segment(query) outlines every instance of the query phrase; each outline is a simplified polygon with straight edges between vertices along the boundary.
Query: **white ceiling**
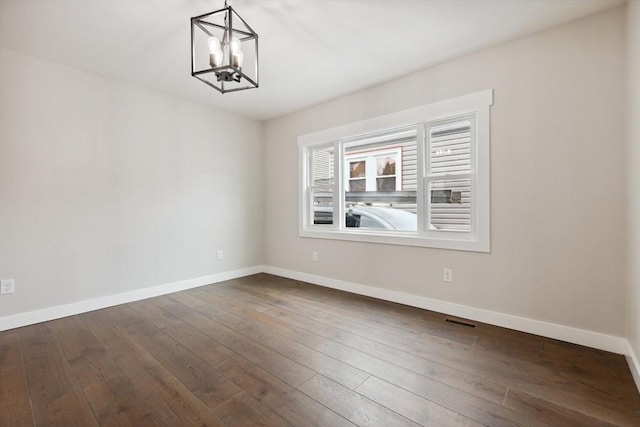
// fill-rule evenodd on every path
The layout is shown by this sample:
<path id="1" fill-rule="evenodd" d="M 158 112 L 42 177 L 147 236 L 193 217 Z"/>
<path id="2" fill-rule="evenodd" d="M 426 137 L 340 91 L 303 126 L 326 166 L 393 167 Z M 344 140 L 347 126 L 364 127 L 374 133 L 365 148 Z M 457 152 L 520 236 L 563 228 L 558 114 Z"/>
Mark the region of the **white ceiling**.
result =
<path id="1" fill-rule="evenodd" d="M 190 76 L 190 17 L 222 8 L 224 0 L 0 0 L 0 45 L 62 64 L 196 101 L 257 119 L 270 119 L 348 93 L 386 81 L 467 53 L 520 37 L 623 4 L 624 0 L 234 0 L 229 2 L 260 36 L 260 88 L 222 95 Z"/>

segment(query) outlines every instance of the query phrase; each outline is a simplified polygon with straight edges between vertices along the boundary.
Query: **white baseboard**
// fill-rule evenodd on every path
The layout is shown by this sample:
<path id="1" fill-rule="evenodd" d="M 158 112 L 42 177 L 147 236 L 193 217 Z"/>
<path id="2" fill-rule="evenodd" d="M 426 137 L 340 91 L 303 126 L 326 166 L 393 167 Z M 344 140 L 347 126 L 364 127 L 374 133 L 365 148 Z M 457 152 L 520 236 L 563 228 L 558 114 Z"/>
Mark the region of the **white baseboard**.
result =
<path id="1" fill-rule="evenodd" d="M 8 316 L 0 317 L 0 331 L 11 329 L 96 310 L 144 299 L 176 292 L 259 273 L 264 271 L 264 266 L 255 266 L 247 268 L 214 274 L 181 281 L 136 290 L 72 303 Z"/>
<path id="2" fill-rule="evenodd" d="M 560 340 L 620 354 L 627 354 L 630 348 L 628 341 L 624 338 L 537 320 L 502 313 L 415 295 L 397 291 L 369 286 L 270 266 L 266 266 L 263 272 L 327 287 L 425 309 L 485 323 Z"/>
<path id="3" fill-rule="evenodd" d="M 626 359 L 638 390 L 640 393 L 640 361 L 635 353 L 633 348 L 629 342 L 627 342 L 627 346 Z"/>

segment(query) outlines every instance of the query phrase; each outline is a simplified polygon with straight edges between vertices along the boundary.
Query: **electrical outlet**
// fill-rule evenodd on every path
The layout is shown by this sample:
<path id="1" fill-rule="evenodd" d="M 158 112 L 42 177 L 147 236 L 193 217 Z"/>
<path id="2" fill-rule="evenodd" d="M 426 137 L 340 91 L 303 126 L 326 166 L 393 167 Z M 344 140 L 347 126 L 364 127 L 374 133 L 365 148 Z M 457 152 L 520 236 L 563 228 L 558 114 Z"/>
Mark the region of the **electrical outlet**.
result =
<path id="1" fill-rule="evenodd" d="M 318 253 L 317 251 L 313 251 L 312 254 L 312 261 L 317 262 L 318 260 Z"/>
<path id="2" fill-rule="evenodd" d="M 453 272 L 451 268 L 444 268 L 443 273 L 443 281 L 446 282 L 450 283 L 453 282 Z"/>
<path id="3" fill-rule="evenodd" d="M 0 280 L 0 294 L 7 294 L 14 293 L 15 291 L 15 280 L 13 279 L 4 279 Z"/>
<path id="4" fill-rule="evenodd" d="M 223 260 L 224 258 L 223 254 L 223 250 L 217 250 L 217 260 Z"/>

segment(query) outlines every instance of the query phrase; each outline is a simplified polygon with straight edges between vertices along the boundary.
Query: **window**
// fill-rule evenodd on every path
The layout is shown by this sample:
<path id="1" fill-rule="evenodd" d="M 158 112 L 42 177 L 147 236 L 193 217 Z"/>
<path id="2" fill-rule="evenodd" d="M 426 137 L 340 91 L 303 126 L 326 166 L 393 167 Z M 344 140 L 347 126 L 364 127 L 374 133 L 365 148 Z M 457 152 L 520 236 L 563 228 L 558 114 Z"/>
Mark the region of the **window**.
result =
<path id="1" fill-rule="evenodd" d="M 348 180 L 345 187 L 347 192 L 370 191 L 386 192 L 400 190 L 401 182 L 396 176 L 401 176 L 401 148 L 396 148 L 388 150 L 368 150 L 360 148 L 355 150 L 345 151 L 345 157 L 347 164 L 346 170 L 349 170 Z"/>
<path id="2" fill-rule="evenodd" d="M 489 111 L 493 101 L 492 90 L 480 92 L 398 113 L 299 137 L 301 175 L 300 236 L 489 252 L 490 248 L 489 195 Z"/>

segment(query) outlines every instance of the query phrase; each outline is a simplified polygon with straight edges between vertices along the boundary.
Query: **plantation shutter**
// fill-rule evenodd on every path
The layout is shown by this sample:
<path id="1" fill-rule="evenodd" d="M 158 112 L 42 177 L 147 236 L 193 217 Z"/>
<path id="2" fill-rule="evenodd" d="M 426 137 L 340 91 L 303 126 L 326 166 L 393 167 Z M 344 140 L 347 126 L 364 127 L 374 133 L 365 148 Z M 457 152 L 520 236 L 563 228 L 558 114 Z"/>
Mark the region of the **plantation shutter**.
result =
<path id="1" fill-rule="evenodd" d="M 427 186 L 428 226 L 429 230 L 468 232 L 472 231 L 472 153 L 472 139 L 473 120 L 469 118 L 453 122 L 431 124 L 427 129 L 428 146 L 427 150 Z"/>
<path id="2" fill-rule="evenodd" d="M 333 196 L 335 180 L 334 177 L 334 145 L 328 146 L 317 147 L 310 150 L 309 164 L 310 172 L 309 194 L 310 206 L 310 223 L 325 225 L 332 225 L 334 222 L 334 216 L 333 209 L 334 203 Z"/>
<path id="3" fill-rule="evenodd" d="M 333 147 L 321 147 L 312 151 L 311 158 L 312 181 L 311 186 L 333 185 L 334 173 Z"/>

